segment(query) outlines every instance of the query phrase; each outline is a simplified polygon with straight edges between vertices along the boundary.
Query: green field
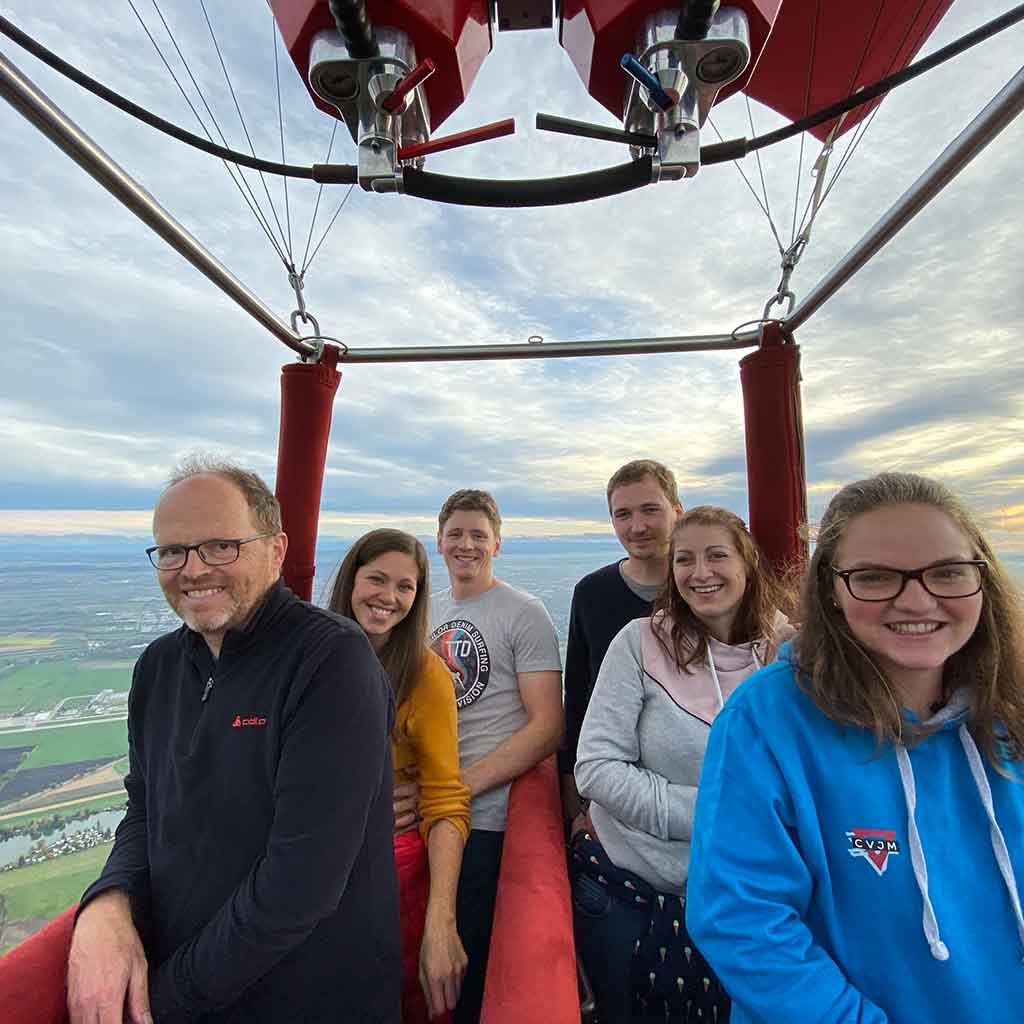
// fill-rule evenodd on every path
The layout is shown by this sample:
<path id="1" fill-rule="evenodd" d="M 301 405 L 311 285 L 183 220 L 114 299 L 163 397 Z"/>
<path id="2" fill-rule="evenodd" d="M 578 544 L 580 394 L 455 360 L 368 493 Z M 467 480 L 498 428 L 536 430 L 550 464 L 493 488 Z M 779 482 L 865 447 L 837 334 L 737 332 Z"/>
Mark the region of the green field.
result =
<path id="1" fill-rule="evenodd" d="M 6 899 L 8 923 L 35 918 L 51 919 L 78 900 L 89 884 L 97 878 L 110 851 L 110 844 L 104 844 L 88 850 L 66 855 L 46 862 L 0 873 L 0 894 Z"/>
<path id="2" fill-rule="evenodd" d="M 27 746 L 32 745 L 36 747 L 21 764 L 20 769 L 34 768 L 111 756 L 111 760 L 126 755 L 128 746 L 127 721 L 116 720 L 0 733 L 0 748 Z"/>
<path id="3" fill-rule="evenodd" d="M 131 666 L 129 662 L 117 663 L 64 660 L 48 662 L 18 668 L 0 678 L 0 715 L 20 711 L 35 712 L 53 708 L 61 698 L 94 694 L 106 689 L 122 692 L 129 690 L 131 679 Z"/>

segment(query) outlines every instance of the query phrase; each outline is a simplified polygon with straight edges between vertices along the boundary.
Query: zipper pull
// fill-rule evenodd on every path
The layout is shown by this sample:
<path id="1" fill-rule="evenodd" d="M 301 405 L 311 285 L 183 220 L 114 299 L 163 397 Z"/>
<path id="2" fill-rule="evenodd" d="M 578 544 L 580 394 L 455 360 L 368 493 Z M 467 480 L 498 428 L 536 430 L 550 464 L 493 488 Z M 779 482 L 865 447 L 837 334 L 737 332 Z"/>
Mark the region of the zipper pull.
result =
<path id="1" fill-rule="evenodd" d="M 214 682 L 213 676 L 210 676 L 206 682 L 204 688 L 201 698 L 201 703 L 205 703 L 210 695 Z"/>

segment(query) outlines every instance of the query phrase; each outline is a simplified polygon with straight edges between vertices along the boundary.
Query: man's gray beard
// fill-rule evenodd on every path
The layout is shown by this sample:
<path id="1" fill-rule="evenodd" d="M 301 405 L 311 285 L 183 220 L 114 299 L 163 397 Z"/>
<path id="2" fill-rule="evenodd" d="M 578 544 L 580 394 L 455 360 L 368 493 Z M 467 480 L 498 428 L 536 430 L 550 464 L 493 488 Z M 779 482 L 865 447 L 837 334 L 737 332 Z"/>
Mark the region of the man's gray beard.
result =
<path id="1" fill-rule="evenodd" d="M 181 617 L 188 628 L 199 634 L 222 631 L 236 612 L 234 608 L 223 611 L 223 613 L 217 616 L 211 621 L 200 622 L 196 617 L 190 614 Z"/>

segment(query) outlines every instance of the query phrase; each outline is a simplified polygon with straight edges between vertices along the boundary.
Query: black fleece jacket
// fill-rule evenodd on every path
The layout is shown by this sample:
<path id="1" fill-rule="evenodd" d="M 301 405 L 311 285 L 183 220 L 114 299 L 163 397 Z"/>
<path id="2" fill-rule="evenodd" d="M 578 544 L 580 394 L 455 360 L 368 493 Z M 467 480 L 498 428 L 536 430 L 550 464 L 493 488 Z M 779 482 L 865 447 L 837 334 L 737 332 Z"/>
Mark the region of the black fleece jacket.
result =
<path id="1" fill-rule="evenodd" d="M 300 601 L 278 582 L 244 629 L 228 631 L 216 662 L 201 636 L 184 626 L 150 644 L 135 667 L 129 706 L 130 770 L 125 782 L 130 802 L 101 877 L 84 894 L 82 904 L 109 887 L 127 890 L 150 964 L 149 993 L 156 1024 L 167 1022 L 397 1022 L 401 972 L 397 883 L 392 846 L 392 773 L 389 738 L 394 716 L 391 688 L 362 630 L 353 622 Z"/>

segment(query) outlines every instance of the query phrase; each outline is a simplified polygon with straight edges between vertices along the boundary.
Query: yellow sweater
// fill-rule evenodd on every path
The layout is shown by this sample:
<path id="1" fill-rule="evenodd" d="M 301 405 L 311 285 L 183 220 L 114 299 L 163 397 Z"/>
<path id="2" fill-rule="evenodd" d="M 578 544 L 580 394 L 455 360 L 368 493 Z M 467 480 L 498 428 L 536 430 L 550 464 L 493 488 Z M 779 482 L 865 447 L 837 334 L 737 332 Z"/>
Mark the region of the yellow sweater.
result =
<path id="1" fill-rule="evenodd" d="M 461 779 L 459 764 L 455 693 L 451 674 L 440 658 L 431 651 L 427 651 L 422 671 L 412 687 L 410 695 L 397 710 L 397 719 L 392 738 L 392 750 L 396 785 L 409 780 L 402 774 L 407 767 L 414 766 L 419 770 L 421 834 L 425 841 L 433 825 L 441 819 L 449 820 L 466 839 L 469 833 L 469 791 Z"/>

